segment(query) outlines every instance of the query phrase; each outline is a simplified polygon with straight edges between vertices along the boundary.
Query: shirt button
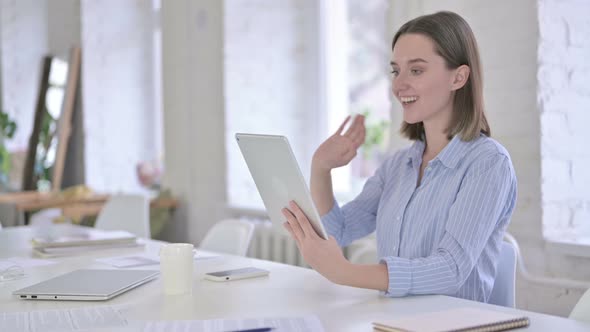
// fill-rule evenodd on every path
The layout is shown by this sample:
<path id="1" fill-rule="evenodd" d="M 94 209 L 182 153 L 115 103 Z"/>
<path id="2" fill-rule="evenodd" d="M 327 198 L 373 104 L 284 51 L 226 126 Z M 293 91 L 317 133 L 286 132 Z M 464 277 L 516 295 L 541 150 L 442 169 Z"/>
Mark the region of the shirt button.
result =
<path id="1" fill-rule="evenodd" d="M 402 218 L 398 216 L 396 219 L 397 219 L 398 221 Z"/>

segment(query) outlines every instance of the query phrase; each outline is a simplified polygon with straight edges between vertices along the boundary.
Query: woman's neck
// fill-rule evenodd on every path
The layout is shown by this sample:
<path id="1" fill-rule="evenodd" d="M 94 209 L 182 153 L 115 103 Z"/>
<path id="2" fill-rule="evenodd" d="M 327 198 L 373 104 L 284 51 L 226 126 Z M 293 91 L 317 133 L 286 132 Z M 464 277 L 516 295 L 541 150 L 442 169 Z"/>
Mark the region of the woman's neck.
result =
<path id="1" fill-rule="evenodd" d="M 436 157 L 445 147 L 449 142 L 447 131 L 450 125 L 452 118 L 452 104 L 448 104 L 442 109 L 438 111 L 434 117 L 433 117 L 422 122 L 424 130 L 426 146 L 422 157 L 430 160 Z"/>
<path id="2" fill-rule="evenodd" d="M 425 146 L 423 157 L 426 157 L 430 160 L 437 156 L 446 146 L 449 142 L 448 135 L 446 132 L 445 128 L 430 128 L 430 130 L 425 125 L 425 138 L 426 148 Z"/>

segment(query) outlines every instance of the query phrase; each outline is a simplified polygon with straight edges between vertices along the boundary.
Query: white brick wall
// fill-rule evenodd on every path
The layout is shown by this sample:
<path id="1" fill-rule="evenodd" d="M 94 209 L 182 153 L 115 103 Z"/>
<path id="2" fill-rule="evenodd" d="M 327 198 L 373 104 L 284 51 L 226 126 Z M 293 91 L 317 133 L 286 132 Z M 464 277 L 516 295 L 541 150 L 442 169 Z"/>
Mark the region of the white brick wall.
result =
<path id="1" fill-rule="evenodd" d="M 590 76 L 590 65 L 587 60 L 590 53 L 590 41 L 587 37 L 590 32 L 590 19 L 587 14 L 590 10 L 590 1 L 575 1 L 539 0 L 538 5 L 539 25 L 538 80 L 538 102 L 541 120 L 542 191 L 544 232 L 546 236 L 558 238 L 569 237 L 590 236 L 590 172 L 587 165 L 590 160 L 590 151 L 584 143 L 590 140 L 590 132 L 587 127 L 590 122 L 590 86 L 587 81 Z"/>
<path id="2" fill-rule="evenodd" d="M 154 95 L 154 54 L 153 45 L 154 17 L 151 1 L 138 0 L 128 1 L 82 0 L 81 4 L 83 61 L 82 65 L 85 144 L 86 183 L 96 191 L 137 191 L 141 188 L 136 176 L 135 166 L 139 161 L 157 158 L 163 151 L 156 151 L 158 145 L 154 122 L 158 109 Z"/>
<path id="3" fill-rule="evenodd" d="M 48 44 L 46 39 L 47 19 L 47 1 L 40 0 L 7 1 L 3 0 L 0 3 L 0 15 L 1 33 L 0 44 L 2 74 L 2 107 L 16 120 L 18 127 L 16 134 L 11 142 L 7 142 L 8 150 L 26 150 L 28 143 L 30 132 L 33 126 L 34 112 L 41 70 L 42 58 L 48 50 Z"/>

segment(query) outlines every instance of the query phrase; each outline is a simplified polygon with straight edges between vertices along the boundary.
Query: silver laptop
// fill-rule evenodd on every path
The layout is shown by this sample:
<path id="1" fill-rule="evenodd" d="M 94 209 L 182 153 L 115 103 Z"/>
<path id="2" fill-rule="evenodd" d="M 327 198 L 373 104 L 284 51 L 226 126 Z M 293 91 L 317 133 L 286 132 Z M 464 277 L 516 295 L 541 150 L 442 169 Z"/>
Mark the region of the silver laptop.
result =
<path id="1" fill-rule="evenodd" d="M 94 301 L 108 300 L 129 290 L 156 278 L 159 273 L 158 271 L 140 270 L 116 270 L 83 269 L 73 271 L 13 292 L 18 298 L 25 299 L 50 300 L 71 300 Z"/>

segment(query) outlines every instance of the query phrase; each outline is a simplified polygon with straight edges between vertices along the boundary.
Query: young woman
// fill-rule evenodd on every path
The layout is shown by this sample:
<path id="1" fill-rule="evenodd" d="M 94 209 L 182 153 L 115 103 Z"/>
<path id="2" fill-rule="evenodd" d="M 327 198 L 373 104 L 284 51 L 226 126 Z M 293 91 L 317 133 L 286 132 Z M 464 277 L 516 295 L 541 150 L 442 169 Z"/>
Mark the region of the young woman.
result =
<path id="1" fill-rule="evenodd" d="M 296 241 L 299 249 L 308 264 L 331 281 L 339 284 L 379 290 L 392 297 L 420 294 L 444 294 L 484 302 L 488 300 L 494 281 L 501 242 L 516 203 L 516 179 L 508 152 L 497 142 L 490 138 L 490 129 L 483 110 L 482 73 L 476 41 L 467 22 L 454 12 L 441 12 L 419 17 L 404 24 L 392 40 L 392 91 L 403 107 L 403 122 L 401 133 L 414 142 L 410 147 L 399 151 L 386 161 L 367 182 L 359 196 L 341 208 L 334 199 L 330 171 L 349 163 L 364 140 L 365 134 L 364 119 L 358 116 L 347 131 L 343 132 L 348 117 L 338 131 L 319 146 L 312 158 L 311 194 L 331 239 L 321 239 L 312 229 L 307 218 L 293 201 L 283 212 L 287 221 L 284 225 Z M 380 262 L 373 265 L 355 265 L 346 260 L 340 248 L 375 231 Z"/>

